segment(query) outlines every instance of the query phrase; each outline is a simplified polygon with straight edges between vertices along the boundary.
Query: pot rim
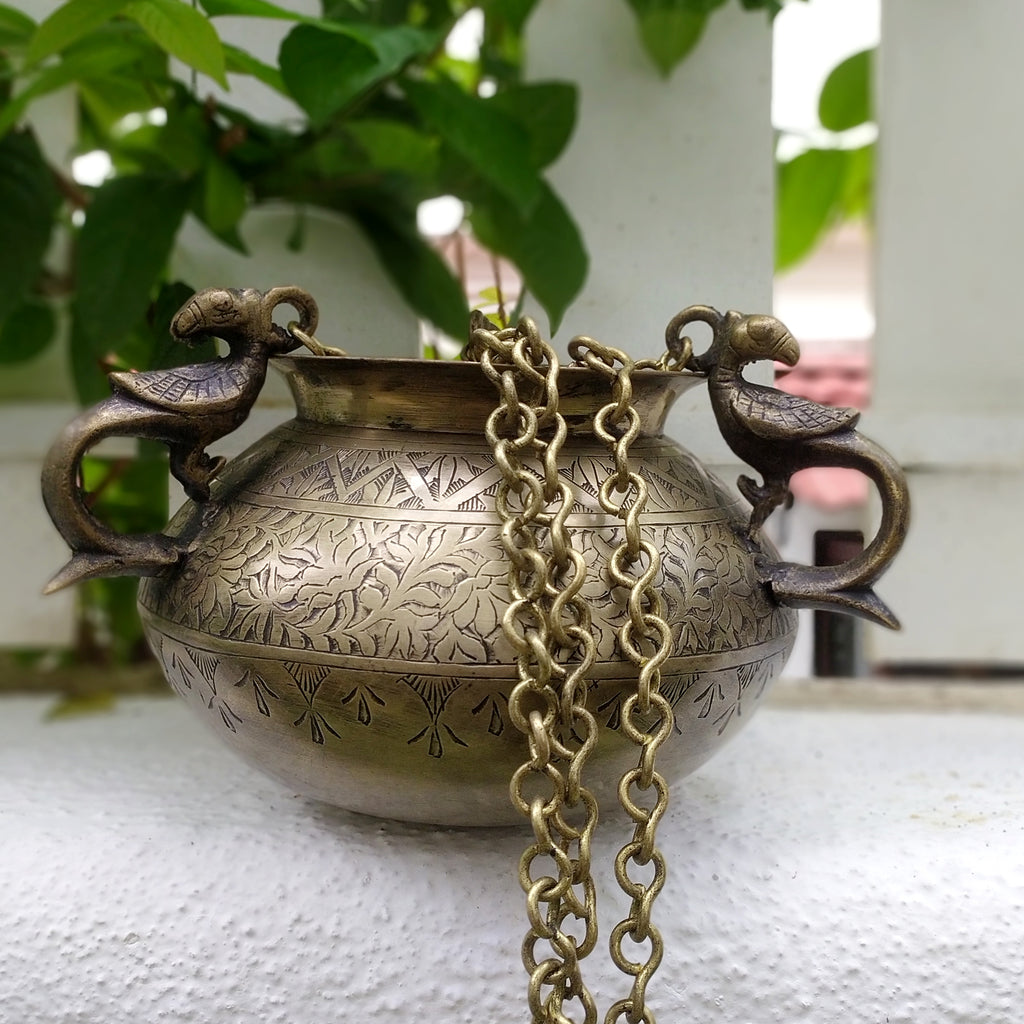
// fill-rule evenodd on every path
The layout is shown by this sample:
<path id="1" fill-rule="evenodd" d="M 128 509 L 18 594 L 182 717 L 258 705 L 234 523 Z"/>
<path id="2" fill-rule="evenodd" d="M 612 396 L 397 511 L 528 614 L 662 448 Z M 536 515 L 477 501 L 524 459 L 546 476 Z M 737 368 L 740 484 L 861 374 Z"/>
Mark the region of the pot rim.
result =
<path id="1" fill-rule="evenodd" d="M 350 426 L 482 434 L 486 421 L 498 404 L 498 391 L 477 362 L 393 357 L 288 355 L 274 357 L 270 363 L 285 376 L 294 398 L 300 420 Z M 633 403 L 641 418 L 641 434 L 661 435 L 668 409 L 683 392 L 707 379 L 689 370 L 674 371 L 644 368 L 633 374 Z M 594 413 L 612 400 L 612 379 L 588 367 L 569 364 L 559 367 L 560 408 L 571 433 L 592 433 Z"/>
<path id="2" fill-rule="evenodd" d="M 356 355 L 316 355 L 312 353 L 294 352 L 288 354 L 272 356 L 270 363 L 283 373 L 306 369 L 313 365 L 333 366 L 338 368 L 362 366 L 385 369 L 394 368 L 406 369 L 413 367 L 444 367 L 447 371 L 431 370 L 426 372 L 467 372 L 462 368 L 472 368 L 479 372 L 482 364 L 474 360 L 393 356 L 383 357 Z M 649 379 L 688 380 L 697 383 L 706 380 L 706 376 L 688 369 L 676 370 L 663 370 L 645 366 L 635 372 Z M 570 362 L 560 362 L 559 374 L 568 374 L 572 377 L 601 376 L 589 367 Z"/>

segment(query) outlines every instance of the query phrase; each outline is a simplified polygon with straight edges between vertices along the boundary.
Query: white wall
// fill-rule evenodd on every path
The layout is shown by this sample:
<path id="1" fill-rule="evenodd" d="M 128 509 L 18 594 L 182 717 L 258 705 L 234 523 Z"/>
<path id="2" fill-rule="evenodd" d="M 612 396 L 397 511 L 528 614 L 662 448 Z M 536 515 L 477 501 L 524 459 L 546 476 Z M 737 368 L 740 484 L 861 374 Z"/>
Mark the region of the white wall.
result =
<path id="1" fill-rule="evenodd" d="M 1016 313 L 1024 273 L 1022 181 L 1024 177 L 1024 138 L 1019 130 L 1024 94 L 1024 7 L 1012 0 L 965 5 L 954 0 L 900 0 L 883 6 L 883 40 L 879 72 L 881 139 L 878 172 L 877 327 L 874 425 L 878 436 L 909 469 L 914 502 L 912 527 L 905 549 L 884 584 L 886 596 L 904 619 L 905 631 L 899 635 L 871 634 L 872 657 L 893 661 L 983 661 L 1024 663 L 1024 631 L 1020 627 L 1019 579 L 1024 570 L 1018 527 L 1024 494 L 1024 357 Z"/>
<path id="2" fill-rule="evenodd" d="M 666 83 L 640 47 L 631 10 L 621 0 L 544 0 L 530 21 L 528 70 L 531 79 L 565 77 L 581 85 L 580 119 L 571 147 L 554 168 L 551 178 L 581 226 L 591 255 L 589 280 L 557 334 L 562 346 L 575 334 L 588 334 L 644 358 L 663 352 L 665 326 L 674 314 L 693 302 L 749 312 L 770 312 L 773 250 L 773 140 L 770 117 L 771 35 L 767 19 L 730 6 L 712 16 L 706 36 Z M 727 465 L 733 478 L 735 459 L 719 439 L 703 388 L 684 397 L 670 417 L 668 432 L 708 461 Z"/>

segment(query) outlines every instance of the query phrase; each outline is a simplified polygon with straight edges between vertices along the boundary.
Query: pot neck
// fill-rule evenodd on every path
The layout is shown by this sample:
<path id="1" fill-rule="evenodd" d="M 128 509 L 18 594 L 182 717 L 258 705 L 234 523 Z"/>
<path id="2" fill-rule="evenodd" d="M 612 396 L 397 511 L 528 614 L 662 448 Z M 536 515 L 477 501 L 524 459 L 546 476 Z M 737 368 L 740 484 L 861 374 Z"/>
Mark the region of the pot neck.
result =
<path id="1" fill-rule="evenodd" d="M 288 379 L 300 419 L 320 423 L 361 427 L 477 434 L 482 437 L 486 421 L 498 404 L 498 392 L 477 363 L 411 359 L 376 359 L 356 357 L 276 357 L 271 364 Z M 566 366 L 559 373 L 560 410 L 571 433 L 591 433 L 595 413 L 611 400 L 610 380 L 584 367 Z M 704 378 L 690 373 L 641 370 L 633 378 L 634 404 L 641 418 L 641 434 L 660 435 L 669 408 L 680 394 Z"/>

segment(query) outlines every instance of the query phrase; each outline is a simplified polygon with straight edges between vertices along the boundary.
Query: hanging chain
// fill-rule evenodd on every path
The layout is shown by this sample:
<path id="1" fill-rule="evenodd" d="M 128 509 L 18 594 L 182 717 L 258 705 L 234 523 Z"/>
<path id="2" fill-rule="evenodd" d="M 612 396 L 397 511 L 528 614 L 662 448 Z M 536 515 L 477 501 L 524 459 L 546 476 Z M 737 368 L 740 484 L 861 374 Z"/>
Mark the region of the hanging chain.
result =
<path id="1" fill-rule="evenodd" d="M 501 397 L 484 430 L 503 477 L 495 497 L 509 569 L 510 602 L 501 626 L 516 652 L 518 681 L 509 700 L 510 718 L 527 737 L 531 758 L 513 774 L 510 790 L 513 804 L 531 821 L 535 840 L 521 856 L 519 872 L 531 926 L 523 944 L 523 961 L 530 976 L 528 999 L 534 1024 L 573 1024 L 562 1008 L 567 1000 L 578 999 L 584 1011 L 584 1024 L 596 1024 L 595 1002 L 582 981 L 580 962 L 597 945 L 596 896 L 590 866 L 591 841 L 598 817 L 596 799 L 582 784 L 582 771 L 597 740 L 596 720 L 585 707 L 589 673 L 596 657 L 589 607 L 580 595 L 587 570 L 582 556 L 572 545 L 565 523 L 574 502 L 571 487 L 559 477 L 557 460 L 568 429 L 558 409 L 558 359 L 528 318 L 513 329 L 474 329 L 466 358 L 479 360 Z M 610 943 L 613 962 L 634 979 L 631 994 L 608 1009 L 605 1024 L 624 1018 L 631 1024 L 656 1024 L 645 991 L 664 954 L 661 934 L 651 921 L 652 907 L 666 879 L 665 859 L 655 844 L 657 825 L 667 808 L 668 786 L 655 767 L 656 752 L 673 731 L 673 707 L 659 691 L 661 667 L 672 649 L 662 598 L 653 585 L 660 572 L 660 553 L 639 531 L 648 491 L 644 478 L 630 468 L 630 447 L 640 432 L 640 417 L 632 402 L 632 373 L 640 368 L 683 369 L 689 339 L 683 339 L 658 361 L 635 362 L 622 352 L 582 337 L 570 342 L 571 357 L 610 379 L 613 400 L 595 415 L 594 433 L 611 450 L 615 468 L 599 489 L 600 507 L 623 522 L 624 539 L 611 556 L 608 568 L 611 584 L 627 590 L 628 619 L 618 631 L 619 646 L 638 670 L 638 689 L 622 703 L 622 730 L 640 749 L 639 764 L 620 779 L 619 800 L 635 824 L 633 837 L 615 857 L 615 875 L 631 902 L 630 915 L 614 928 Z M 645 962 L 632 961 L 621 946 L 625 938 L 651 945 Z M 654 876 L 648 884 L 631 880 L 628 867 L 654 863 Z M 535 862 L 544 855 L 553 859 L 558 874 L 532 877 Z M 571 917 L 584 923 L 584 937 L 579 941 L 562 927 Z M 532 454 L 542 465 L 541 476 L 525 467 L 522 456 Z M 541 776 L 547 779 L 549 794 L 527 796 Z M 536 946 L 544 939 L 554 955 L 538 961 Z M 521 384 L 529 388 L 528 402 L 520 394 Z M 572 825 L 567 811 L 583 821 Z"/>
<path id="2" fill-rule="evenodd" d="M 570 356 L 611 380 L 613 401 L 599 410 L 594 421 L 594 434 L 607 445 L 614 459 L 614 471 L 602 484 L 598 498 L 603 511 L 622 520 L 625 538 L 610 556 L 608 570 L 612 585 L 627 589 L 628 618 L 618 632 L 619 646 L 638 670 L 638 690 L 626 698 L 621 709 L 621 729 L 640 749 L 639 764 L 624 774 L 618 788 L 619 802 L 635 824 L 633 839 L 621 849 L 615 861 L 615 874 L 620 887 L 632 901 L 629 915 L 613 929 L 610 942 L 611 959 L 622 972 L 635 978 L 630 995 L 611 1006 L 604 1024 L 613 1024 L 622 1016 L 631 1024 L 655 1024 L 655 1017 L 646 1002 L 646 987 L 660 964 L 664 948 L 661 933 L 651 920 L 652 907 L 666 880 L 666 860 L 656 845 L 656 828 L 668 805 L 668 784 L 655 768 L 656 753 L 673 730 L 673 707 L 660 691 L 661 666 L 671 653 L 671 631 L 665 619 L 664 603 L 654 584 L 660 573 L 660 551 L 640 534 L 640 516 L 647 504 L 648 490 L 644 477 L 630 469 L 630 447 L 640 431 L 640 417 L 632 402 L 632 373 L 639 368 L 660 365 L 647 361 L 638 364 L 618 350 L 580 336 L 569 343 Z M 642 962 L 631 960 L 622 947 L 627 935 L 636 944 L 650 943 L 648 957 Z M 654 876 L 647 884 L 629 877 L 629 864 L 643 867 L 654 862 Z M 655 723 L 645 726 L 643 718 Z"/>
<path id="3" fill-rule="evenodd" d="M 510 719 L 527 736 L 530 758 L 514 773 L 510 787 L 511 802 L 531 821 L 535 839 L 520 858 L 519 879 L 526 896 L 530 928 L 523 942 L 522 958 L 529 975 L 528 1001 L 534 1024 L 573 1024 L 564 1004 L 577 999 L 583 1012 L 582 1024 L 596 1024 L 596 1004 L 582 979 L 580 963 L 597 943 L 596 893 L 591 872 L 591 844 L 598 817 L 597 800 L 582 783 L 583 769 L 597 740 L 597 721 L 586 708 L 589 674 L 597 655 L 588 604 L 579 595 L 587 574 L 584 556 L 573 546 L 565 523 L 574 502 L 572 489 L 558 474 L 558 457 L 568 429 L 558 409 L 558 358 L 527 318 L 517 327 L 499 331 L 474 329 L 468 357 L 478 359 L 502 398 L 484 428 L 502 475 L 495 501 L 502 524 L 501 540 L 508 558 L 511 601 L 502 621 L 503 632 L 516 651 L 518 681 L 509 698 Z M 541 465 L 541 476 L 527 468 L 522 457 L 532 455 Z M 552 955 L 540 959 L 536 945 L 547 941 Z M 557 873 L 533 873 L 546 859 Z M 582 921 L 582 938 L 576 939 L 570 924 Z"/>

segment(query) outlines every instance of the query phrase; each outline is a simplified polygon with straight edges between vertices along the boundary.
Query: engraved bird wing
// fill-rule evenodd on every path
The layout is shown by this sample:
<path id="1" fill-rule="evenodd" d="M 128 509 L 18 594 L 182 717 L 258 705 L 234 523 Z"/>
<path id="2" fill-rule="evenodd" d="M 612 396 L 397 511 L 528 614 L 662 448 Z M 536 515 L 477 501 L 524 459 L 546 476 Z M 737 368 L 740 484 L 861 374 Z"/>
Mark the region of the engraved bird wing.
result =
<path id="1" fill-rule="evenodd" d="M 730 408 L 738 422 L 757 436 L 767 439 L 797 441 L 827 436 L 852 427 L 859 421 L 860 412 L 854 408 L 825 406 L 805 398 L 758 385 L 745 382 L 733 390 L 730 396 Z"/>
<path id="2" fill-rule="evenodd" d="M 212 414 L 230 410 L 242 399 L 251 375 L 225 361 L 213 361 L 165 370 L 138 372 L 120 372 L 110 374 L 111 385 L 115 391 L 136 397 L 149 404 L 178 412 Z"/>

